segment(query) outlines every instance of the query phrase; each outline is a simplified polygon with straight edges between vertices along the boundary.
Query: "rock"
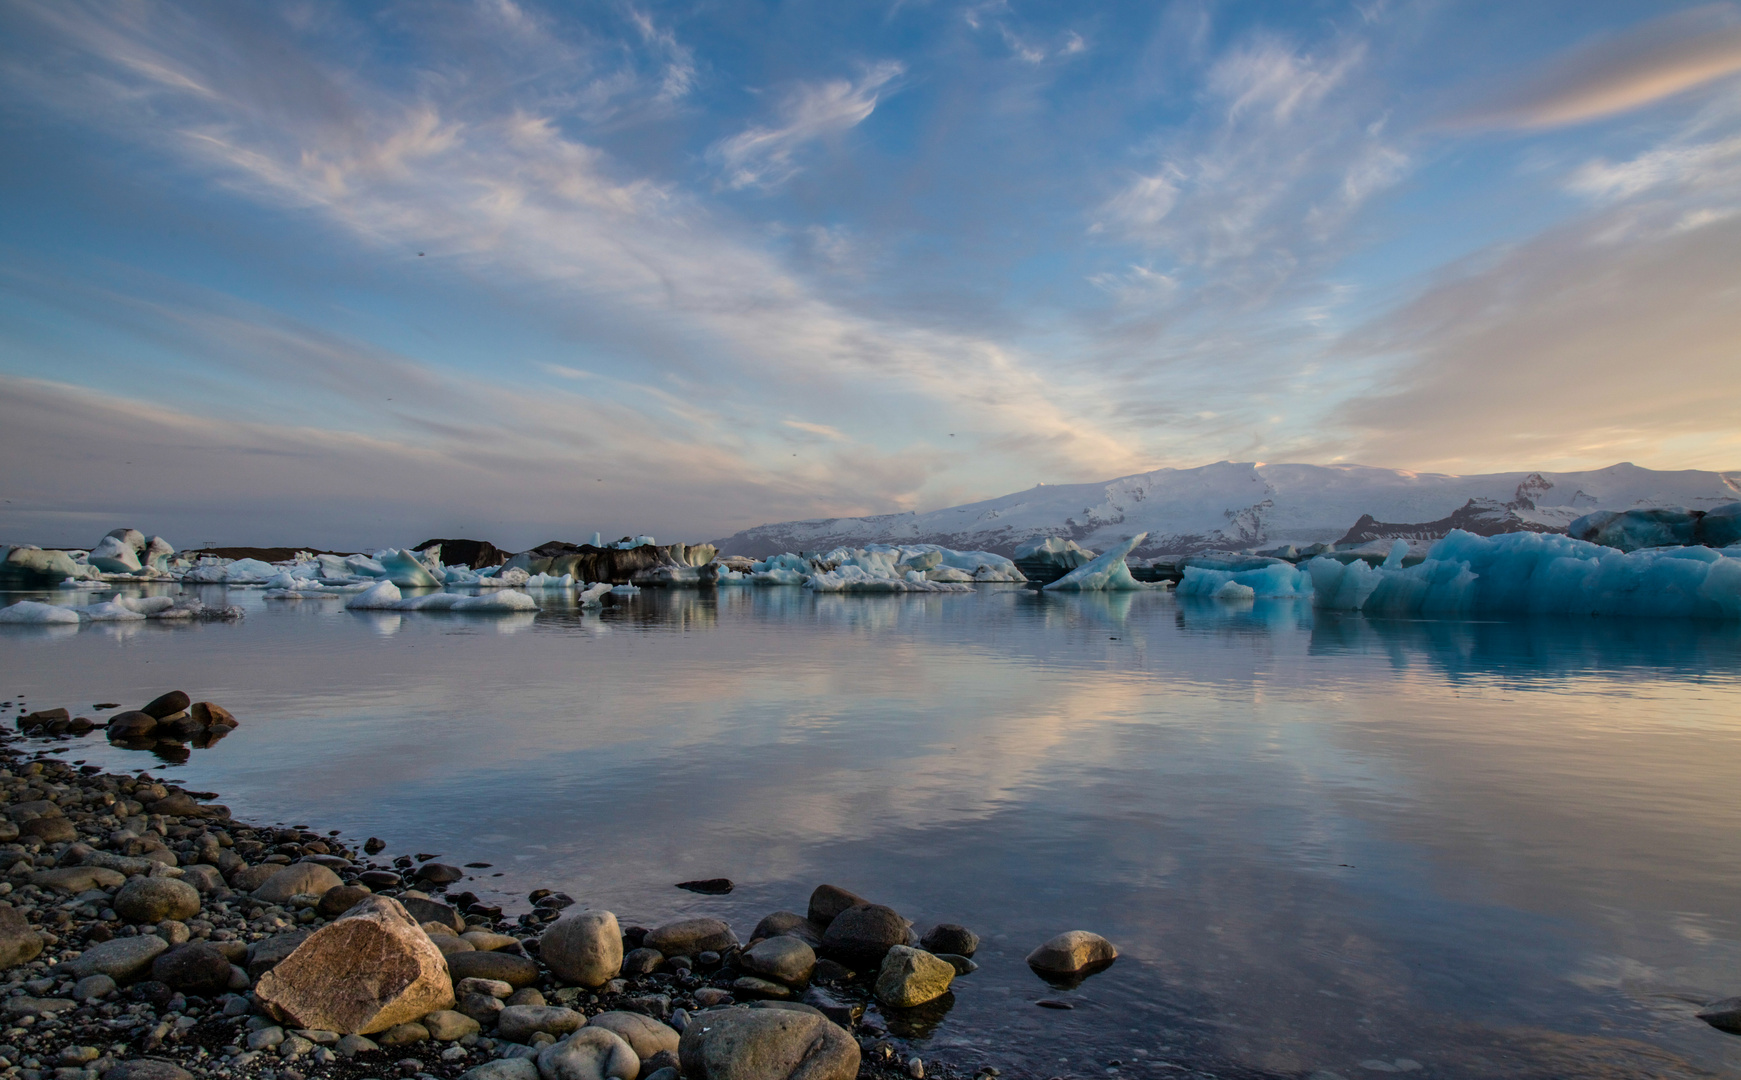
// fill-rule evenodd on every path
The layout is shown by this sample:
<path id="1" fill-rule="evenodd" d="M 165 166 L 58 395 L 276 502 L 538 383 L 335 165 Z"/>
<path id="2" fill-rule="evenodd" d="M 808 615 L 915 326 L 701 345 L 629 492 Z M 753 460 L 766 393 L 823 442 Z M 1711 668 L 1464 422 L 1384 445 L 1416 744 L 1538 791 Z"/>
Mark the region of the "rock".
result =
<path id="1" fill-rule="evenodd" d="M 589 987 L 598 987 L 617 975 L 623 964 L 622 937 L 615 915 L 607 911 L 580 911 L 567 913 L 546 929 L 539 941 L 539 957 L 560 980 Z"/>
<path id="2" fill-rule="evenodd" d="M 589 1026 L 611 1031 L 628 1043 L 643 1063 L 661 1052 L 677 1053 L 680 1037 L 676 1030 L 654 1018 L 640 1013 L 617 1011 L 598 1013 L 587 1021 Z"/>
<path id="3" fill-rule="evenodd" d="M 497 933 L 491 931 L 472 929 L 460 934 L 462 939 L 468 942 L 478 951 L 492 951 L 520 946 L 519 940 L 510 935 Z"/>
<path id="4" fill-rule="evenodd" d="M 455 988 L 457 994 L 478 993 L 500 999 L 508 998 L 514 992 L 514 988 L 506 982 L 498 980 L 477 978 L 464 978 L 456 981 Z"/>
<path id="5" fill-rule="evenodd" d="M 192 1074 L 171 1061 L 153 1058 L 139 1058 L 118 1063 L 102 1074 L 102 1080 L 193 1080 Z"/>
<path id="6" fill-rule="evenodd" d="M 229 875 L 230 887 L 238 892 L 251 893 L 281 871 L 282 867 L 275 864 L 263 864 L 261 865 L 240 867 Z"/>
<path id="7" fill-rule="evenodd" d="M 676 887 L 684 890 L 707 895 L 725 895 L 731 893 L 734 888 L 734 883 L 728 878 L 711 878 L 686 881 L 678 883 Z"/>
<path id="8" fill-rule="evenodd" d="M 255 899 L 272 904 L 282 904 L 299 894 L 322 896 L 329 890 L 343 885 L 342 880 L 331 870 L 317 863 L 297 863 L 280 869 L 251 892 Z"/>
<path id="9" fill-rule="evenodd" d="M 818 1010 L 835 1023 L 849 1030 L 862 1016 L 865 1010 L 864 1003 L 841 998 L 819 987 L 812 987 L 804 993 L 800 1002 Z"/>
<path id="10" fill-rule="evenodd" d="M 138 710 L 154 718 L 160 719 L 186 710 L 191 703 L 190 697 L 183 691 L 171 691 L 160 696 Z"/>
<path id="11" fill-rule="evenodd" d="M 101 1000 L 116 992 L 117 985 L 114 979 L 106 975 L 99 974 L 84 977 L 78 980 L 73 989 L 72 993 L 74 1000 L 82 1002 Z"/>
<path id="12" fill-rule="evenodd" d="M 392 1026 L 378 1036 L 377 1042 L 384 1047 L 407 1045 L 430 1040 L 430 1032 L 423 1024 L 415 1022 L 404 1022 Z"/>
<path id="13" fill-rule="evenodd" d="M 793 997 L 793 991 L 785 985 L 755 976 L 743 976 L 733 980 L 732 989 L 735 995 L 753 998 L 774 999 L 788 999 Z"/>
<path id="14" fill-rule="evenodd" d="M 348 1058 L 360 1053 L 378 1052 L 380 1046 L 374 1041 L 359 1035 L 352 1034 L 342 1036 L 334 1045 L 335 1051 L 341 1055 Z"/>
<path id="15" fill-rule="evenodd" d="M 78 836 L 77 830 L 73 823 L 60 816 L 45 816 L 30 820 L 20 827 L 21 836 L 36 838 L 45 844 L 71 843 L 77 840 Z"/>
<path id="16" fill-rule="evenodd" d="M 548 1004 L 542 992 L 535 987 L 527 987 L 517 990 L 505 1000 L 505 1005 L 516 1006 L 522 1005 L 539 1006 L 544 1006 Z"/>
<path id="17" fill-rule="evenodd" d="M 188 944 L 158 956 L 152 964 L 152 978 L 182 992 L 214 997 L 228 988 L 231 972 L 230 960 L 212 944 L 201 942 Z"/>
<path id="18" fill-rule="evenodd" d="M 522 1004 L 508 1006 L 502 1009 L 496 1018 L 496 1037 L 519 1043 L 529 1042 L 534 1034 L 543 1032 L 559 1038 L 580 1029 L 588 1023 L 587 1018 L 577 1011 L 563 1007 Z"/>
<path id="19" fill-rule="evenodd" d="M 840 985 L 851 981 L 855 976 L 855 972 L 844 965 L 832 959 L 823 958 L 818 960 L 816 967 L 812 974 L 812 981 L 833 985 Z"/>
<path id="20" fill-rule="evenodd" d="M 868 963 L 879 963 L 890 947 L 907 944 L 909 924 L 899 913 L 883 905 L 861 904 L 842 911 L 830 921 L 824 934 L 824 948 L 832 952 Z"/>
<path id="21" fill-rule="evenodd" d="M 538 1070 L 543 1080 L 635 1080 L 639 1073 L 639 1059 L 627 1042 L 612 1032 L 589 1024 L 565 1039 L 543 1050 L 537 1057 Z"/>
<path id="22" fill-rule="evenodd" d="M 249 947 L 246 966 L 248 976 L 252 979 L 257 979 L 294 952 L 313 932 L 308 930 L 301 930 L 272 935 Z"/>
<path id="23" fill-rule="evenodd" d="M 363 871 L 358 876 L 358 883 L 377 890 L 387 888 L 398 888 L 402 883 L 402 877 L 393 871 L 376 869 Z"/>
<path id="24" fill-rule="evenodd" d="M 42 816 L 64 816 L 59 805 L 51 800 L 29 800 L 12 804 L 7 811 L 9 816 L 13 821 L 21 824 Z"/>
<path id="25" fill-rule="evenodd" d="M 499 1015 L 505 1008 L 503 1001 L 491 995 L 473 992 L 456 992 L 457 1003 L 455 1009 L 478 1021 L 483 1027 L 489 1027 L 495 1024 Z"/>
<path id="26" fill-rule="evenodd" d="M 898 944 L 886 954 L 874 986 L 875 997 L 885 1005 L 896 1008 L 911 1008 L 936 999 L 946 993 L 955 976 L 955 967 L 926 951 Z"/>
<path id="27" fill-rule="evenodd" d="M 35 959 L 42 951 L 44 943 L 41 937 L 31 926 L 25 915 L 17 909 L 3 906 L 0 910 L 0 969 L 8 969 Z"/>
<path id="28" fill-rule="evenodd" d="M 450 884 L 455 883 L 463 879 L 465 875 L 461 868 L 446 864 L 431 862 L 418 867 L 415 874 L 415 879 L 432 884 Z"/>
<path id="29" fill-rule="evenodd" d="M 479 1034 L 481 1030 L 479 1021 L 458 1011 L 448 1010 L 439 1010 L 426 1015 L 421 1022 L 433 1039 L 446 1042 L 458 1041 L 466 1036 Z"/>
<path id="30" fill-rule="evenodd" d="M 782 935 L 766 938 L 742 953 L 736 963 L 744 971 L 795 987 L 800 987 L 808 982 L 816 963 L 815 951 L 808 944 L 796 937 Z"/>
<path id="31" fill-rule="evenodd" d="M 936 955 L 952 954 L 970 958 L 977 949 L 979 938 L 974 932 L 960 925 L 944 923 L 934 927 L 925 934 L 920 943 L 923 948 Z"/>
<path id="32" fill-rule="evenodd" d="M 1108 965 L 1119 956 L 1117 949 L 1106 939 L 1097 934 L 1078 930 L 1060 934 L 1034 950 L 1026 958 L 1027 965 L 1043 975 L 1067 976 Z"/>
<path id="33" fill-rule="evenodd" d="M 106 727 L 106 736 L 111 743 L 137 739 L 149 739 L 153 736 L 157 726 L 157 719 L 141 711 L 127 711 L 111 716 Z"/>
<path id="34" fill-rule="evenodd" d="M 135 923 L 155 923 L 167 920 L 185 920 L 199 914 L 201 903 L 199 893 L 193 886 L 175 877 L 151 877 L 139 876 L 127 880 L 117 892 L 111 906 L 125 920 Z"/>
<path id="35" fill-rule="evenodd" d="M 182 880 L 193 886 L 199 893 L 208 894 L 216 889 L 224 886 L 224 880 L 217 867 L 206 864 L 197 864 L 184 868 Z"/>
<path id="36" fill-rule="evenodd" d="M 517 988 L 535 984 L 539 976 L 536 963 L 527 957 L 499 951 L 471 951 L 454 954 L 446 959 L 452 979 L 478 978 L 504 981 Z"/>
<path id="37" fill-rule="evenodd" d="M 477 1066 L 462 1074 L 460 1080 L 541 1080 L 541 1075 L 534 1060 L 526 1058 L 500 1058 Z"/>
<path id="38" fill-rule="evenodd" d="M 233 728 L 239 726 L 239 722 L 226 708 L 210 702 L 193 702 L 189 709 L 191 717 L 202 726 L 219 726 Z"/>
<path id="39" fill-rule="evenodd" d="M 642 947 L 632 950 L 624 956 L 620 971 L 622 975 L 630 977 L 649 974 L 657 970 L 665 958 L 658 950 Z"/>
<path id="40" fill-rule="evenodd" d="M 194 817 L 199 818 L 208 816 L 208 809 L 183 792 L 172 792 L 164 798 L 156 801 L 147 809 L 151 813 L 179 817 Z"/>
<path id="41" fill-rule="evenodd" d="M 693 957 L 703 951 L 723 951 L 737 945 L 738 941 L 727 923 L 717 918 L 702 917 L 682 920 L 662 925 L 649 931 L 643 943 L 643 947 L 655 949 L 669 958 L 679 955 Z"/>
<path id="42" fill-rule="evenodd" d="M 821 946 L 823 928 L 795 912 L 779 911 L 766 916 L 756 927 L 751 936 L 751 941 L 779 936 L 797 937 L 813 948 Z"/>
<path id="43" fill-rule="evenodd" d="M 697 1005 L 703 1008 L 732 1003 L 734 999 L 730 992 L 714 987 L 701 987 L 693 992 L 693 997 Z"/>
<path id="44" fill-rule="evenodd" d="M 1741 996 L 1713 1002 L 1702 1009 L 1695 1015 L 1711 1026 L 1732 1034 L 1741 1034 Z"/>
<path id="45" fill-rule="evenodd" d="M 946 954 L 935 954 L 939 959 L 948 963 L 954 968 L 957 975 L 965 975 L 977 970 L 978 966 L 976 962 L 966 956 L 944 953 Z"/>
<path id="46" fill-rule="evenodd" d="M 403 897 L 400 901 L 408 912 L 420 923 L 432 922 L 441 924 L 457 935 L 464 929 L 464 921 L 453 907 L 430 899 L 419 897 Z"/>
<path id="47" fill-rule="evenodd" d="M 61 964 L 59 969 L 76 979 L 94 975 L 107 975 L 119 983 L 127 983 L 148 971 L 156 957 L 168 949 L 168 943 L 155 935 L 146 934 L 133 937 L 121 937 L 104 942 L 84 951 L 79 957 Z"/>
<path id="48" fill-rule="evenodd" d="M 679 1051 L 684 1076 L 691 1080 L 855 1080 L 860 1063 L 860 1048 L 847 1032 L 814 1010 L 780 1009 L 726 1009 L 693 1018 L 681 1037 Z"/>
<path id="49" fill-rule="evenodd" d="M 368 1035 L 455 1004 L 446 961 L 398 902 L 390 898 L 371 896 L 342 918 L 313 933 L 296 950 L 261 977 L 254 993 L 263 1005 L 305 1027 Z M 473 953 L 466 956 L 497 956 Z"/>
<path id="50" fill-rule="evenodd" d="M 846 890 L 830 885 L 825 884 L 817 887 L 811 895 L 808 908 L 808 918 L 811 923 L 825 930 L 835 917 L 851 907 L 867 905 L 869 901 Z"/>

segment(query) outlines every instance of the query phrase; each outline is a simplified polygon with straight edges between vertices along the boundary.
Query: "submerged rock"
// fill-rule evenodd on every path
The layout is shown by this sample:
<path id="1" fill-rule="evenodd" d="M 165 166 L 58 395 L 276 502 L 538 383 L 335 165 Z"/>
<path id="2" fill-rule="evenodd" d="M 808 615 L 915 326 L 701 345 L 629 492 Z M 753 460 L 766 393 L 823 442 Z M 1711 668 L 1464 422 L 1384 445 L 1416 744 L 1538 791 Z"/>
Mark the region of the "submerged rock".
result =
<path id="1" fill-rule="evenodd" d="M 1060 934 L 1032 951 L 1025 959 L 1029 966 L 1043 975 L 1056 976 L 1068 976 L 1098 969 L 1113 962 L 1120 955 L 1112 943 L 1098 934 L 1078 930 Z"/>

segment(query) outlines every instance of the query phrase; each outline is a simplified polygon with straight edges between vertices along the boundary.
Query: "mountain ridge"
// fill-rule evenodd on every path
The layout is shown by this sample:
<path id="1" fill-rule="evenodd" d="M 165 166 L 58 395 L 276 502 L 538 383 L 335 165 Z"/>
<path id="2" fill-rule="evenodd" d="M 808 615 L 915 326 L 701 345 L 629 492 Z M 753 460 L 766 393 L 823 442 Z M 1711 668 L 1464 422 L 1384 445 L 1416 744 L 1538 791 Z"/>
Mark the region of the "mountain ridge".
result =
<path id="1" fill-rule="evenodd" d="M 1571 520 L 1593 510 L 1656 506 L 1707 507 L 1741 499 L 1741 471 L 1650 470 L 1625 461 L 1603 469 L 1565 472 L 1533 471 L 1462 475 L 1350 465 L 1274 464 L 1224 461 L 1188 469 L 1159 469 L 1091 484 L 1043 485 L 991 499 L 937 510 L 763 524 L 714 542 L 723 554 L 760 557 L 785 551 L 811 551 L 873 543 L 926 543 L 1010 555 L 1021 542 L 1040 536 L 1060 536 L 1097 550 L 1143 531 L 1150 535 L 1133 555 L 1148 557 L 1288 544 L 1335 543 L 1363 531 L 1371 540 L 1388 537 L 1431 538 L 1434 529 L 1460 527 L 1483 532 L 1562 531 Z"/>

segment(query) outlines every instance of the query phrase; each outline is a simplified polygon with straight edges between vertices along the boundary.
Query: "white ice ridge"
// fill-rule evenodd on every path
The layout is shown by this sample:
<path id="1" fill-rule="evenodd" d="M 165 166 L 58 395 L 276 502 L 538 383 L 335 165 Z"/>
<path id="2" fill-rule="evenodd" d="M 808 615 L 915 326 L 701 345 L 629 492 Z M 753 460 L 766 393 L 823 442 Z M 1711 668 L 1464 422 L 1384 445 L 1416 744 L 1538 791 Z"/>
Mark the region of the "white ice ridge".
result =
<path id="1" fill-rule="evenodd" d="M 722 568 L 716 582 L 721 585 L 802 585 L 819 592 L 967 592 L 975 582 L 1023 582 L 1027 579 L 1009 558 L 985 551 L 960 551 L 935 545 L 872 545 L 856 548 L 841 547 L 813 557 L 785 552 L 751 564 L 746 573 Z"/>
<path id="2" fill-rule="evenodd" d="M 1433 545 L 1426 560 L 1414 566 L 1401 566 L 1406 545 L 1399 542 L 1382 566 L 1319 557 L 1298 568 L 1275 565 L 1239 572 L 1186 568 L 1179 595 L 1214 596 L 1228 581 L 1251 587 L 1257 597 L 1312 596 L 1315 606 L 1383 615 L 1583 615 L 1741 619 L 1741 548 L 1667 547 L 1625 552 L 1555 534 L 1517 533 L 1485 538 L 1457 530 Z"/>
<path id="3" fill-rule="evenodd" d="M 229 618 L 241 617 L 240 609 L 208 610 L 200 601 L 180 602 L 170 596 L 118 597 L 113 599 L 83 606 L 64 606 L 35 601 L 22 601 L 0 610 L 0 623 L 45 625 L 54 624 L 75 624 L 83 622 L 134 622 L 146 620 L 186 620 L 214 616 Z"/>
<path id="4" fill-rule="evenodd" d="M 1055 581 L 1044 586 L 1045 590 L 1062 591 L 1137 591 L 1160 587 L 1134 580 L 1126 563 L 1126 556 L 1146 538 L 1147 533 L 1138 533 Z"/>
<path id="5" fill-rule="evenodd" d="M 382 581 L 349 598 L 345 607 L 354 610 L 430 611 L 448 611 L 464 613 L 488 613 L 538 611 L 538 603 L 526 593 L 507 589 L 476 595 L 440 592 L 406 598 L 392 581 Z"/>

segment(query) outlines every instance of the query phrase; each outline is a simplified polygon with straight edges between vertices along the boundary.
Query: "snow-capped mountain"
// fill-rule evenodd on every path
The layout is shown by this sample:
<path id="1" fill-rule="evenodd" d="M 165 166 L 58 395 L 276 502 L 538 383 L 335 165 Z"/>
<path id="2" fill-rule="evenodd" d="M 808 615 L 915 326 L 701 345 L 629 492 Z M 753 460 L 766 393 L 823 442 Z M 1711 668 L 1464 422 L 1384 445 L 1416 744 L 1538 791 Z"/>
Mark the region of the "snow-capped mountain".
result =
<path id="1" fill-rule="evenodd" d="M 1461 476 L 1359 466 L 1220 462 L 1192 469 L 1161 469 L 1100 483 L 1042 486 L 978 503 L 926 512 L 788 522 L 754 527 L 717 542 L 723 554 L 763 555 L 874 543 L 926 543 L 1011 554 L 1017 545 L 1035 536 L 1061 536 L 1097 550 L 1142 531 L 1149 534 L 1136 556 L 1401 537 L 1425 539 L 1459 528 L 1484 534 L 1529 530 L 1560 531 L 1573 519 L 1593 510 L 1672 505 L 1700 509 L 1741 499 L 1741 472 L 1656 471 L 1625 463 L 1585 472 L 1518 472 Z"/>

